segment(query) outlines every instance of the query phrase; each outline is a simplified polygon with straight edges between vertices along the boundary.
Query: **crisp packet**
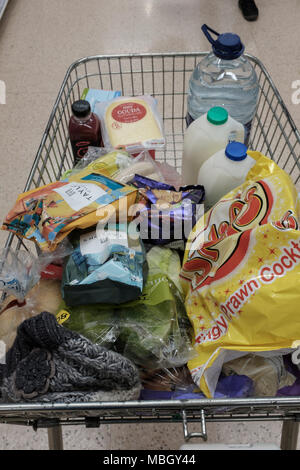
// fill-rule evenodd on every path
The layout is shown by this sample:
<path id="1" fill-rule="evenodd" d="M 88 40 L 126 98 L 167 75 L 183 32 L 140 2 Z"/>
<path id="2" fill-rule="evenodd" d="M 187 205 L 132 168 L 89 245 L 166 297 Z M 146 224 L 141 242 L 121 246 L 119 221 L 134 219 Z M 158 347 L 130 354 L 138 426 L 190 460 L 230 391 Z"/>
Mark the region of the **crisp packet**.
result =
<path id="1" fill-rule="evenodd" d="M 134 222 L 138 225 L 141 238 L 146 242 L 157 245 L 164 245 L 176 242 L 181 244 L 175 248 L 184 247 L 184 243 L 193 227 L 203 211 L 202 203 L 205 195 L 204 187 L 200 185 L 180 187 L 178 192 L 174 187 L 162 182 L 158 182 L 146 177 L 140 175 L 136 175 L 129 183 L 139 188 L 139 198 L 137 206 L 137 217 Z"/>
<path id="2" fill-rule="evenodd" d="M 164 149 L 165 145 L 165 139 L 162 121 L 157 109 L 157 102 L 150 94 L 136 97 L 119 97 L 103 103 L 97 103 L 95 107 L 95 112 L 99 117 L 101 124 L 101 129 L 104 146 L 112 146 L 113 148 L 124 149 L 133 154 L 140 151 L 147 149 L 155 150 Z"/>
<path id="3" fill-rule="evenodd" d="M 98 167 L 95 161 L 90 166 L 71 176 L 62 181 L 54 182 L 40 188 L 34 189 L 20 195 L 15 205 L 5 218 L 2 229 L 10 231 L 22 237 L 33 240 L 37 243 L 42 250 L 49 251 L 55 250 L 58 244 L 75 228 L 84 229 L 95 225 L 99 222 L 106 223 L 113 217 L 117 220 L 121 218 L 127 220 L 128 208 L 135 203 L 137 192 L 136 188 L 119 183 L 107 176 L 102 164 Z"/>
<path id="4" fill-rule="evenodd" d="M 185 305 L 194 330 L 194 348 L 198 355 L 189 362 L 189 367 L 194 380 L 207 397 L 212 397 L 223 364 L 250 352 L 276 356 L 289 352 L 300 343 L 300 320 L 299 313 L 300 293 L 297 287 L 300 276 L 300 266 L 299 199 L 295 188 L 288 174 L 273 161 L 258 152 L 247 151 L 256 163 L 249 172 L 244 183 L 227 194 L 200 219 L 191 233 L 187 243 L 182 270 L 180 274 L 185 295 Z"/>

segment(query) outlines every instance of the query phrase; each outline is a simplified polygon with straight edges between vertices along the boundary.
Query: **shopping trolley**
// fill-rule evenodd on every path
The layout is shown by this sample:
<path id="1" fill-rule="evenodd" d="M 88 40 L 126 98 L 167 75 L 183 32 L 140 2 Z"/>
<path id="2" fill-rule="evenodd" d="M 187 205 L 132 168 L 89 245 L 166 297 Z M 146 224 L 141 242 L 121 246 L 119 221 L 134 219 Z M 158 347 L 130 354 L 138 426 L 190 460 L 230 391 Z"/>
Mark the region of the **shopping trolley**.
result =
<path id="1" fill-rule="evenodd" d="M 180 171 L 185 125 L 187 87 L 189 78 L 196 65 L 206 52 L 102 55 L 83 58 L 73 63 L 67 71 L 52 111 L 26 184 L 25 191 L 32 189 L 59 179 L 64 172 L 73 166 L 72 150 L 68 135 L 68 125 L 71 114 L 71 103 L 81 97 L 84 87 L 119 90 L 126 96 L 150 94 L 156 98 L 159 110 L 163 118 L 167 143 L 165 151 L 156 151 L 156 160 L 170 163 Z M 197 437 L 207 440 L 206 422 L 261 421 L 282 421 L 281 449 L 296 449 L 300 414 L 300 397 L 264 397 L 259 398 L 144 401 L 75 403 L 36 403 L 0 404 L 0 422 L 31 426 L 35 429 L 48 428 L 49 444 L 51 449 L 62 449 L 62 425 L 84 425 L 88 427 L 97 427 L 104 423 L 182 423 L 185 441 Z M 260 88 L 258 107 L 252 126 L 249 146 L 268 156 L 289 173 L 294 184 L 299 188 L 300 182 L 300 135 L 282 99 L 269 74 L 261 62 L 253 56 L 245 54 L 256 70 Z M 5 247 L 18 250 L 22 244 L 31 251 L 33 244 L 19 239 L 10 233 Z M 189 432 L 189 423 L 199 422 L 199 432 Z"/>

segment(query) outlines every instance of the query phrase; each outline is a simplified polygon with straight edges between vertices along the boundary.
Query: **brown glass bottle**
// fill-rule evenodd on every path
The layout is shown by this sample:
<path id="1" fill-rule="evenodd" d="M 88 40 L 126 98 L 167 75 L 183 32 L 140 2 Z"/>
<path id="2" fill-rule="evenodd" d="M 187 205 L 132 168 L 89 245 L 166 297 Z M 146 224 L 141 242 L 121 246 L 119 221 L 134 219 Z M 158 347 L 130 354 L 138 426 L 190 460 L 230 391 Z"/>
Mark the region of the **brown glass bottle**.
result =
<path id="1" fill-rule="evenodd" d="M 92 113 L 89 102 L 84 100 L 77 100 L 72 105 L 72 115 L 69 122 L 69 134 L 73 152 L 74 160 L 74 164 L 78 163 L 83 158 L 87 151 L 89 146 L 94 146 L 99 147 L 102 141 L 101 137 L 100 122 L 96 114 Z"/>

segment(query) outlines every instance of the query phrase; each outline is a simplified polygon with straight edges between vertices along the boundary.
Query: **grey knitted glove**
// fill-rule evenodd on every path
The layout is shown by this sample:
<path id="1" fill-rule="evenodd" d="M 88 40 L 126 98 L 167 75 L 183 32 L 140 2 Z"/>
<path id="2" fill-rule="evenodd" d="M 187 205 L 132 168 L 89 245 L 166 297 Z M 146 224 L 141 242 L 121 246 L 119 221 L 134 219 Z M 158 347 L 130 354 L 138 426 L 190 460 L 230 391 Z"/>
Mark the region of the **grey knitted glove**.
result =
<path id="1" fill-rule="evenodd" d="M 92 343 L 86 338 L 59 325 L 53 315 L 47 312 L 43 312 L 35 317 L 25 320 L 18 328 L 16 340 L 6 356 L 6 364 L 2 370 L 2 379 L 0 383 L 1 396 L 2 401 L 29 401 L 51 402 L 55 401 L 68 403 L 72 402 L 93 401 L 118 401 L 138 399 L 141 387 L 138 370 L 131 361 L 117 353 Z"/>

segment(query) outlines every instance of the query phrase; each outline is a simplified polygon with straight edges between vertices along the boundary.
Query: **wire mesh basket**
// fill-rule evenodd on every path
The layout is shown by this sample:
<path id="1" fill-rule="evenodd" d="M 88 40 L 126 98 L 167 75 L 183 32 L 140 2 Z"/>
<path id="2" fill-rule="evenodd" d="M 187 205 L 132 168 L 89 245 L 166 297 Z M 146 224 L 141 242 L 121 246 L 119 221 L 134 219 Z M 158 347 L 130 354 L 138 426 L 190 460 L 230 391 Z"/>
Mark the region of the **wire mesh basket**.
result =
<path id="1" fill-rule="evenodd" d="M 64 172 L 73 166 L 72 150 L 68 135 L 68 125 L 71 114 L 71 103 L 81 97 L 83 91 L 86 87 L 116 90 L 120 90 L 124 96 L 150 94 L 156 98 L 159 111 L 163 118 L 167 143 L 165 151 L 156 151 L 156 159 L 174 165 L 180 172 L 185 126 L 187 84 L 191 74 L 197 64 L 206 52 L 191 53 L 139 54 L 105 56 L 101 55 L 84 58 L 77 61 L 70 66 L 64 79 L 44 133 L 34 162 L 25 187 L 26 191 L 59 179 Z M 9 404 L 0 404 L 0 422 L 31 425 L 37 428 L 42 426 L 57 430 L 59 424 L 84 424 L 88 426 L 97 426 L 101 423 L 144 422 L 183 422 L 184 435 L 187 440 L 191 437 L 206 437 L 205 421 L 279 420 L 286 422 L 284 441 L 287 448 L 295 445 L 297 422 L 300 417 L 300 397 L 279 398 L 219 399 L 157 401 L 149 402 L 83 403 L 68 405 L 62 403 L 46 404 L 33 403 Z M 251 55 L 246 55 L 257 72 L 260 89 L 258 108 L 252 124 L 249 147 L 259 151 L 268 156 L 290 174 L 292 180 L 298 189 L 300 185 L 300 135 L 281 97 L 270 76 L 261 62 Z M 32 251 L 32 243 L 19 240 L 15 235 L 9 234 L 6 246 L 18 250 L 21 243 Z M 201 422 L 202 429 L 200 433 L 190 434 L 187 428 L 188 421 Z"/>

